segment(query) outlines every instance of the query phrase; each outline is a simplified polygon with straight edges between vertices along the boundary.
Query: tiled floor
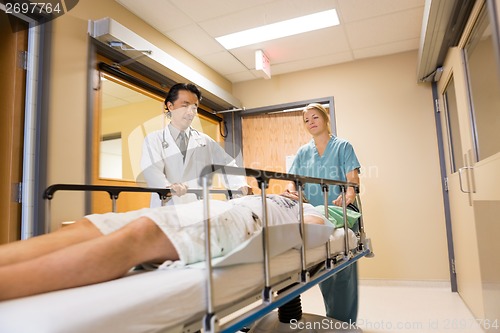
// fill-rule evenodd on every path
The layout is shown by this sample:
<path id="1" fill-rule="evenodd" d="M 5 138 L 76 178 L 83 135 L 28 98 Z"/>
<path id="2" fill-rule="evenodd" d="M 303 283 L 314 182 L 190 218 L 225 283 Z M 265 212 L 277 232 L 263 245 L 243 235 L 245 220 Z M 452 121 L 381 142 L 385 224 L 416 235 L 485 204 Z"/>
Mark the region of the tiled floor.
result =
<path id="1" fill-rule="evenodd" d="M 481 329 L 471 313 L 457 293 L 452 293 L 448 283 L 439 283 L 382 281 L 360 280 L 358 326 L 366 333 L 393 332 L 404 332 L 433 333 L 441 332 L 458 333 L 483 333 Z M 303 294 L 302 299 L 303 312 L 315 314 L 324 315 L 324 307 L 320 290 L 317 286 Z"/>

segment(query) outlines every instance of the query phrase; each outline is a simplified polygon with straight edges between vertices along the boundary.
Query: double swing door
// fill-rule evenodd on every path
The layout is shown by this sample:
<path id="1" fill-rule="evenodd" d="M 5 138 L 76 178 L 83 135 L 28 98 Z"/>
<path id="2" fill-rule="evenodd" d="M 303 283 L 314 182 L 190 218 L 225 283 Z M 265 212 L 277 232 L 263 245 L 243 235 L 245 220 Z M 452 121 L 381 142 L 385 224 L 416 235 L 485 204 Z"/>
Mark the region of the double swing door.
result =
<path id="1" fill-rule="evenodd" d="M 495 44 L 492 37 L 487 6 L 484 4 L 474 9 L 458 46 L 450 49 L 444 62 L 442 75 L 437 84 L 445 155 L 448 193 L 449 199 L 454 259 L 452 266 L 456 274 L 458 292 L 481 326 L 488 331 L 500 331 L 500 243 L 497 239 L 500 235 L 500 83 L 498 61 L 495 55 Z"/>

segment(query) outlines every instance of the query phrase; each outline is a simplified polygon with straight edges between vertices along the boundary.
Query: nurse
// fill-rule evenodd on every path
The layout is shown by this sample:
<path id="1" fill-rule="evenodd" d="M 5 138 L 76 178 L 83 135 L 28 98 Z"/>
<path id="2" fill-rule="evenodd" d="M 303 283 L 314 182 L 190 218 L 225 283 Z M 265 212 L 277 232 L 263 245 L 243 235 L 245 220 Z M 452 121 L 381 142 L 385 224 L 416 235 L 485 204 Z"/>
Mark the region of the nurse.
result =
<path id="1" fill-rule="evenodd" d="M 213 164 L 236 166 L 234 159 L 229 156 L 219 144 L 207 135 L 198 131 L 191 127 L 191 123 L 197 114 L 197 110 L 202 97 L 201 92 L 196 86 L 190 83 L 177 83 L 170 89 L 165 100 L 165 115 L 170 119 L 170 123 L 162 129 L 148 134 L 143 143 L 141 162 L 141 169 L 148 186 L 158 188 L 170 188 L 174 194 L 180 196 L 184 195 L 189 188 L 199 188 L 198 179 L 201 171 L 205 166 Z M 243 176 L 228 176 L 224 178 L 226 187 L 232 190 L 240 190 L 246 195 L 250 188 Z M 151 195 L 151 207 L 157 207 L 162 205 L 159 197 Z"/>
<path id="2" fill-rule="evenodd" d="M 303 120 L 306 128 L 312 136 L 312 141 L 300 147 L 289 171 L 291 174 L 344 181 L 359 184 L 359 173 L 360 165 L 353 148 L 349 142 L 335 136 L 331 132 L 330 120 L 328 112 L 321 104 L 314 103 L 306 106 L 303 111 Z M 358 286 L 357 267 L 355 262 L 320 284 L 320 288 L 322 292 L 326 309 L 326 316 L 346 322 L 354 323 L 357 319 L 358 303 Z M 304 188 L 304 194 L 311 204 L 315 206 L 324 204 L 323 192 L 320 184 L 306 184 Z M 330 186 L 328 193 L 328 202 L 334 205 L 341 206 L 343 200 L 338 186 Z M 346 205 L 354 203 L 356 196 L 355 190 L 350 186 L 346 192 Z M 295 185 L 291 182 L 287 188 L 291 193 L 296 193 Z M 357 223 L 353 228 L 358 228 Z"/>

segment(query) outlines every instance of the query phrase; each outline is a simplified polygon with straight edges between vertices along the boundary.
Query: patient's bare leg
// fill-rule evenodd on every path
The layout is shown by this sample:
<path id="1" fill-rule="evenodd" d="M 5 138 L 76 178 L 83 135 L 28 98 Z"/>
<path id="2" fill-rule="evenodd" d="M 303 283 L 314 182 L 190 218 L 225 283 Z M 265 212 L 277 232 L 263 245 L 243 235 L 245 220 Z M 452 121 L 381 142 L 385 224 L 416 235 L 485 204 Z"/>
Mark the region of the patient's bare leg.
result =
<path id="1" fill-rule="evenodd" d="M 0 267 L 0 300 L 15 298 L 51 291 L 92 284 L 118 278 L 124 275 L 131 267 L 144 262 L 159 262 L 178 259 L 177 252 L 168 238 L 150 219 L 142 217 L 114 233 L 79 243 L 34 259 L 15 264 Z"/>
<path id="2" fill-rule="evenodd" d="M 90 221 L 83 219 L 68 226 L 51 233 L 35 237 L 25 240 L 11 243 L 0 246 L 0 266 L 19 262 L 32 259 L 74 244 L 92 239 L 103 235 Z"/>

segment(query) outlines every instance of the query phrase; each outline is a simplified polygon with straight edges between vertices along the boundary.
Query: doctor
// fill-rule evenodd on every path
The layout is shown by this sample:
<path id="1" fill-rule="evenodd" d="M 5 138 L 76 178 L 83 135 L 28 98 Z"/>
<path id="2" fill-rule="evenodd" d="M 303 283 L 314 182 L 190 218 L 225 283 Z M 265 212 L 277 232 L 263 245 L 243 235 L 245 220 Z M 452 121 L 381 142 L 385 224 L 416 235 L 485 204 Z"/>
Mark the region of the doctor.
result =
<path id="1" fill-rule="evenodd" d="M 191 127 L 191 123 L 197 114 L 197 110 L 202 97 L 201 92 L 196 86 L 190 83 L 180 83 L 173 86 L 169 91 L 165 101 L 165 107 L 166 117 L 170 118 L 170 123 L 162 129 L 148 134 L 143 143 L 141 165 L 144 177 L 149 187 L 164 188 L 171 188 L 174 195 L 183 196 L 189 188 L 199 188 L 198 179 L 201 171 L 205 166 L 213 164 L 236 166 L 234 159 L 229 156 L 218 143 L 207 135 L 199 132 Z M 233 190 L 241 190 L 245 195 L 251 191 L 244 176 L 227 176 L 226 180 L 226 187 Z M 151 207 L 162 206 L 159 196 L 151 195 Z"/>

